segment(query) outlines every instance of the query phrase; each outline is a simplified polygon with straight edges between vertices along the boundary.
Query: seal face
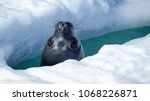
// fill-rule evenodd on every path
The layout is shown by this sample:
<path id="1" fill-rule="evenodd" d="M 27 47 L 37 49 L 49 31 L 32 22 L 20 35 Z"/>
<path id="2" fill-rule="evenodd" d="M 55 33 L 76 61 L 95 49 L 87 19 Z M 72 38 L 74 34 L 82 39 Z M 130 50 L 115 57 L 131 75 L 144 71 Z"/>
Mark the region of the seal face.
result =
<path id="1" fill-rule="evenodd" d="M 49 38 L 46 45 L 43 53 L 41 62 L 41 66 L 51 66 L 64 61 L 68 59 L 82 60 L 80 59 L 84 58 L 84 52 L 81 44 L 75 36 L 73 28 L 73 24 L 69 22 L 65 22 L 61 21 L 56 24 L 55 29 L 54 35 Z"/>

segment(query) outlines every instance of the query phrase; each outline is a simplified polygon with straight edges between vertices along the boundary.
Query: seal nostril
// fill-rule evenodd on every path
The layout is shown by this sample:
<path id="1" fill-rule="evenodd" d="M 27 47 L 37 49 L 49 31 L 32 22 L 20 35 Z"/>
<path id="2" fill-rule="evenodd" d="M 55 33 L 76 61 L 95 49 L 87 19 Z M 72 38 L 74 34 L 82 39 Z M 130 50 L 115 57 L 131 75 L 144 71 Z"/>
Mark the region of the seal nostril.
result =
<path id="1" fill-rule="evenodd" d="M 73 28 L 73 24 L 72 24 L 69 22 L 58 22 L 57 26 L 55 27 L 59 29 L 57 30 L 66 31 L 71 28 Z"/>
<path id="2" fill-rule="evenodd" d="M 67 29 L 67 24 L 64 22 L 60 22 L 58 23 L 58 27 L 61 31 L 62 30 L 66 31 Z"/>
<path id="3" fill-rule="evenodd" d="M 62 27 L 63 27 L 67 24 L 64 23 L 62 23 Z"/>
<path id="4" fill-rule="evenodd" d="M 65 26 L 65 23 L 64 22 L 60 22 L 59 24 L 61 27 Z"/>

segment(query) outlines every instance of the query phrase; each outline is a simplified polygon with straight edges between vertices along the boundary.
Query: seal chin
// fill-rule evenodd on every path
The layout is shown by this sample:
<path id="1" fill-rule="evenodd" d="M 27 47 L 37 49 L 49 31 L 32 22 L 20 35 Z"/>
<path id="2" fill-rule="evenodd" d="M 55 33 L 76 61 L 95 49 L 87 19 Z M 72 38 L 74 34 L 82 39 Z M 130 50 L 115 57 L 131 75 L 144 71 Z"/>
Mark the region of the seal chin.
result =
<path id="1" fill-rule="evenodd" d="M 79 60 L 83 58 L 84 56 L 84 52 L 82 46 L 78 40 L 73 33 L 73 24 L 69 22 L 65 22 L 61 21 L 62 22 L 58 22 L 55 28 L 55 30 L 54 35 L 49 38 L 45 47 L 42 58 L 41 62 L 41 66 L 46 66 L 50 65 L 48 66 L 54 65 L 58 63 L 62 62 L 68 59 L 72 59 Z"/>

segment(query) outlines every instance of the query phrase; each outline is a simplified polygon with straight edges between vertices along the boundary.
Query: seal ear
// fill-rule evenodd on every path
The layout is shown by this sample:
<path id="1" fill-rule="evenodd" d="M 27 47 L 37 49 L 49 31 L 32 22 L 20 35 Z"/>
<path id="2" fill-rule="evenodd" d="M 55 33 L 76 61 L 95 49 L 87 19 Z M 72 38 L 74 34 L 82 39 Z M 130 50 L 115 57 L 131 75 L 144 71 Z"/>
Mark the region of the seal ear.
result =
<path id="1" fill-rule="evenodd" d="M 52 37 L 51 36 L 48 40 L 47 45 L 52 48 L 53 46 L 54 48 L 54 38 Z"/>

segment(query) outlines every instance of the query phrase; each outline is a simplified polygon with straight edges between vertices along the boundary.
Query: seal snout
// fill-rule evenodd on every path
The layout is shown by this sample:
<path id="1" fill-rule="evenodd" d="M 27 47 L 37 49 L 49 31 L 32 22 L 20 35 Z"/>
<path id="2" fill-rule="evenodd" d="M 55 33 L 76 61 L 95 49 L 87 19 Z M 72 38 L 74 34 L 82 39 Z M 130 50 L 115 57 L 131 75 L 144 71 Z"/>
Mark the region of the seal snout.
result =
<path id="1" fill-rule="evenodd" d="M 69 29 L 73 28 L 73 24 L 69 22 L 58 22 L 56 26 L 56 28 L 57 28 L 62 31 L 67 31 Z"/>

